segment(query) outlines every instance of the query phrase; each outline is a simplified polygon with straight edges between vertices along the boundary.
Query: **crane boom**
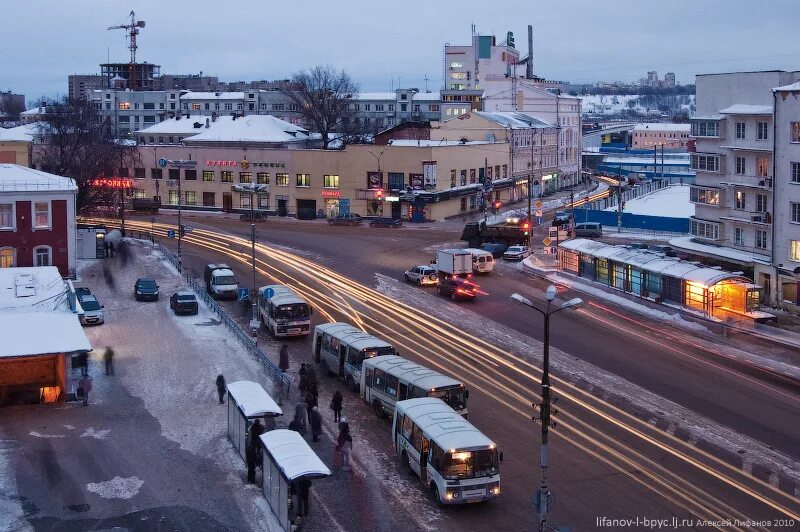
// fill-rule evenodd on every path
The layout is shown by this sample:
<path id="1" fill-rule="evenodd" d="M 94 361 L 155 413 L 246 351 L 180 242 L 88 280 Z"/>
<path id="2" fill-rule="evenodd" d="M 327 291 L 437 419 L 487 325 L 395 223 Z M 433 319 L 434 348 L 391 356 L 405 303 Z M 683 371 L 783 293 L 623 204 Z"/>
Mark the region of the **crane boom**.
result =
<path id="1" fill-rule="evenodd" d="M 141 20 L 136 21 L 133 9 L 130 13 L 130 24 L 117 25 L 108 27 L 107 30 L 118 29 L 123 29 L 127 31 L 130 41 L 129 48 L 131 53 L 131 57 L 129 65 L 129 76 L 128 85 L 130 88 L 135 90 L 137 88 L 136 79 L 136 62 L 137 36 L 139 33 L 139 29 L 145 27 L 145 21 Z"/>

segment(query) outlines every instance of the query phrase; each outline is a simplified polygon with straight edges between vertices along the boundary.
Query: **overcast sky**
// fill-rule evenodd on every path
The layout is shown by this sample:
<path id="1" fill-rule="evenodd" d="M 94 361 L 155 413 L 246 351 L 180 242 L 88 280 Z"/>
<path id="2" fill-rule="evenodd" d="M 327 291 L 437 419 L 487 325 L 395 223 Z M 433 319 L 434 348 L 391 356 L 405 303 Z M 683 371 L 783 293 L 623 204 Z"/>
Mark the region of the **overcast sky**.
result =
<path id="1" fill-rule="evenodd" d="M 434 0 L 383 1 L 379 0 L 302 1 L 120 0 L 2 0 L 3 23 L 0 32 L 0 89 L 27 94 L 29 106 L 37 96 L 66 94 L 69 73 L 98 73 L 101 61 L 128 61 L 127 37 L 123 30 L 106 31 L 108 26 L 126 23 L 131 8 L 146 24 L 139 37 L 138 60 L 160 64 L 164 73 L 204 73 L 218 76 L 222 81 L 287 78 L 298 69 L 325 62 L 348 71 L 364 90 L 377 91 L 399 86 L 421 88 L 440 89 L 442 81 L 442 51 L 444 43 L 469 44 L 472 23 L 480 34 L 494 34 L 502 41 L 507 31 L 514 31 L 518 50 L 526 55 L 527 23 L 534 26 L 534 67 L 537 74 L 552 79 L 581 82 L 640 79 L 650 70 L 675 72 L 679 83 L 692 82 L 696 73 L 762 69 L 800 69 L 800 46 L 797 31 L 800 8 L 797 0 L 673 0 L 662 2 L 643 0 L 506 0 L 502 2 L 462 0 L 453 4 Z"/>

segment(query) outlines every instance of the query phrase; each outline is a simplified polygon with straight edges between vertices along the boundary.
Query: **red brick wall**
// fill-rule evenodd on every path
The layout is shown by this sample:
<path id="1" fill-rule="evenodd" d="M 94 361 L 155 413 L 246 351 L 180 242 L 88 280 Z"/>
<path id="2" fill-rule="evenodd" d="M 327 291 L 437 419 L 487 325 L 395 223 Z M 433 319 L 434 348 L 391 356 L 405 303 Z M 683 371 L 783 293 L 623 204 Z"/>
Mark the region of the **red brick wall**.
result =
<path id="1" fill-rule="evenodd" d="M 16 201 L 16 231 L 0 231 L 0 247 L 10 246 L 16 249 L 16 266 L 21 267 L 34 266 L 33 249 L 41 245 L 49 245 L 52 249 L 52 265 L 57 267 L 63 276 L 68 276 L 68 252 L 67 223 L 67 200 L 51 200 L 51 229 L 32 231 L 32 201 Z"/>

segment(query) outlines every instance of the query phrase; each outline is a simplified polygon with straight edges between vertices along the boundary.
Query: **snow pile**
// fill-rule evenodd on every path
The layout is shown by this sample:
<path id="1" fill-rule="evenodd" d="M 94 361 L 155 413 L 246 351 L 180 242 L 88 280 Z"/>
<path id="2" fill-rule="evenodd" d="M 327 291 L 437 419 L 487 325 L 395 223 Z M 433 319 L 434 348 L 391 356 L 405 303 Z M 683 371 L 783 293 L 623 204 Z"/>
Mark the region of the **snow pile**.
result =
<path id="1" fill-rule="evenodd" d="M 640 197 L 625 202 L 624 212 L 629 214 L 681 218 L 688 218 L 695 215 L 695 205 L 689 201 L 690 186 L 684 185 L 672 185 Z M 617 207 L 609 207 L 604 210 L 617 212 Z"/>
<path id="2" fill-rule="evenodd" d="M 87 490 L 96 493 L 101 497 L 108 499 L 114 498 L 121 499 L 129 499 L 137 495 L 144 482 L 137 477 L 133 477 L 123 478 L 118 476 L 113 479 L 108 481 L 87 484 Z"/>

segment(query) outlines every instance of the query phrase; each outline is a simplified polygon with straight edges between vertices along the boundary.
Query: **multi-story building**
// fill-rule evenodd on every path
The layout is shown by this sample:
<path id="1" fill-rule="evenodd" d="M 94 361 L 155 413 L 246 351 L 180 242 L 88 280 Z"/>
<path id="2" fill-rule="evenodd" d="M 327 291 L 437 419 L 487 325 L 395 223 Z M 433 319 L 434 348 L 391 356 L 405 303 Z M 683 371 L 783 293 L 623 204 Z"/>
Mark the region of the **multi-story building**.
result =
<path id="1" fill-rule="evenodd" d="M 14 164 L 0 164 L 0 267 L 56 266 L 63 277 L 74 277 L 76 264 L 76 219 L 75 204 L 77 189 L 74 180 Z"/>
<path id="2" fill-rule="evenodd" d="M 667 72 L 664 77 L 663 81 L 662 86 L 668 88 L 674 88 L 676 85 L 676 77 L 674 73 L 672 72 Z"/>
<path id="3" fill-rule="evenodd" d="M 774 151 L 773 178 L 774 191 L 773 198 L 774 213 L 772 227 L 773 231 L 772 264 L 775 270 L 777 292 L 774 300 L 786 309 L 796 312 L 800 311 L 800 82 L 796 82 L 773 89 L 775 147 Z"/>
<path id="4" fill-rule="evenodd" d="M 685 150 L 689 141 L 691 130 L 690 124 L 652 123 L 641 123 L 634 126 L 632 137 L 632 147 L 635 149 L 652 149 L 654 148 L 673 149 L 677 148 Z"/>
<path id="5" fill-rule="evenodd" d="M 16 120 L 18 114 L 25 110 L 25 96 L 8 91 L 4 92 L 0 92 L 0 120 L 8 118 Z"/>
<path id="6" fill-rule="evenodd" d="M 129 137 L 137 131 L 160 122 L 179 111 L 180 91 L 138 91 L 105 89 L 91 91 L 87 97 L 107 120 L 115 135 L 120 138 Z"/>
<path id="7" fill-rule="evenodd" d="M 454 90 L 480 90 L 484 82 L 489 79 L 503 78 L 515 75 L 514 68 L 520 61 L 519 51 L 514 47 L 513 36 L 510 43 L 508 38 L 498 44 L 495 35 L 473 35 L 471 44 L 464 46 L 454 46 L 445 43 L 444 54 L 444 71 L 445 89 Z"/>
<path id="8" fill-rule="evenodd" d="M 691 154 L 691 164 L 697 175 L 690 191 L 690 199 L 695 205 L 695 213 L 690 222 L 690 237 L 673 239 L 672 244 L 708 261 L 734 270 L 743 271 L 763 287 L 764 298 L 774 301 L 776 291 L 775 274 L 770 265 L 773 252 L 773 206 L 774 183 L 773 158 L 775 149 L 772 89 L 800 80 L 800 72 L 764 71 L 700 75 L 696 77 L 696 115 L 691 120 L 691 133 L 696 142 L 696 151 Z"/>

